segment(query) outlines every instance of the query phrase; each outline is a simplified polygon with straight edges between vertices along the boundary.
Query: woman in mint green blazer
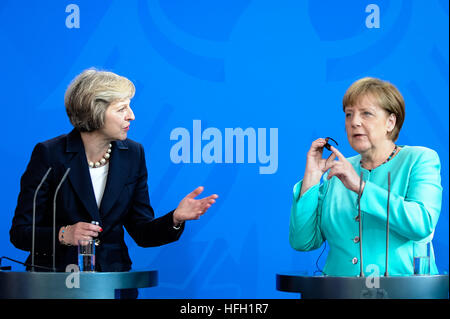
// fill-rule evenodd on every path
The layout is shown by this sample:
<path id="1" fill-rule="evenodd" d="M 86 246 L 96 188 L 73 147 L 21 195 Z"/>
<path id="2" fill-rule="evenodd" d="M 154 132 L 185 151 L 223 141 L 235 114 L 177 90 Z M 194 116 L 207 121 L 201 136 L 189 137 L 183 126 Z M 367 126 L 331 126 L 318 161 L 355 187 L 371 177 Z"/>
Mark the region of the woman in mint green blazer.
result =
<path id="1" fill-rule="evenodd" d="M 395 144 L 404 120 L 405 112 L 403 98 L 398 90 L 390 83 L 374 78 L 363 78 L 352 84 L 344 96 L 343 103 L 347 136 L 351 146 L 359 155 L 346 159 L 335 147 L 327 145 L 328 139 L 320 138 L 313 142 L 307 156 L 304 178 L 294 186 L 290 222 L 289 240 L 292 247 L 297 250 L 308 251 L 319 248 L 326 239 L 330 247 L 323 273 L 327 275 L 336 276 L 355 276 L 360 274 L 361 261 L 358 214 L 358 193 L 361 188 L 360 206 L 362 226 L 362 243 L 363 269 L 366 275 L 373 274 L 374 269 L 378 269 L 379 275 L 385 274 L 387 205 L 388 199 L 388 171 L 391 181 L 389 203 L 389 275 L 413 275 L 413 249 L 426 247 L 426 243 L 430 242 L 431 274 L 438 274 L 431 242 L 441 209 L 442 193 L 439 158 L 436 152 L 428 148 Z M 323 149 L 326 145 L 333 152 L 328 159 L 322 158 Z"/>

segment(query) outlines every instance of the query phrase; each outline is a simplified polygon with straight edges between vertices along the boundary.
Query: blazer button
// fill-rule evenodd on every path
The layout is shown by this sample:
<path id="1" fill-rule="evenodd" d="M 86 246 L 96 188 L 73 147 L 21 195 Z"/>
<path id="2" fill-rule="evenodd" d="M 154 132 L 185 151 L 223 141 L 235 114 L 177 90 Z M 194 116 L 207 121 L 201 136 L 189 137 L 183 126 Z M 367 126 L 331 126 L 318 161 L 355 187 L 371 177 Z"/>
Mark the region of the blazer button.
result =
<path id="1" fill-rule="evenodd" d="M 357 264 L 358 262 L 358 260 L 355 256 L 352 260 L 353 265 L 354 264 Z"/>
<path id="2" fill-rule="evenodd" d="M 355 236 L 357 237 L 354 237 L 353 241 L 355 242 L 353 243 L 358 243 L 360 241 L 360 237 L 359 236 Z"/>
<path id="3" fill-rule="evenodd" d="M 95 242 L 95 246 L 99 246 L 101 243 L 99 239 L 96 239 Z"/>
<path id="4" fill-rule="evenodd" d="M 359 216 L 357 216 L 354 218 L 356 222 L 359 222 L 360 219 Z"/>

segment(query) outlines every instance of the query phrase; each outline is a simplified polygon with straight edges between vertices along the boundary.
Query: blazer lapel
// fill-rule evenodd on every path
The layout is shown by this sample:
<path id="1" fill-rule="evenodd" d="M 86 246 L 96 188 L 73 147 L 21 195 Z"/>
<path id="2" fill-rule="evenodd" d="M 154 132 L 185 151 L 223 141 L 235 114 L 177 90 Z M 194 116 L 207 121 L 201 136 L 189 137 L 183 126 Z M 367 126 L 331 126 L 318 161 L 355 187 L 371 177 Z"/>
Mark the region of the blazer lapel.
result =
<path id="1" fill-rule="evenodd" d="M 95 221 L 100 221 L 100 216 L 94 193 L 84 148 L 79 132 L 74 129 L 67 137 L 66 152 L 75 153 L 75 154 L 69 161 L 66 166 L 71 168 L 68 177 L 76 193 L 88 212 Z"/>
<path id="2" fill-rule="evenodd" d="M 108 175 L 104 192 L 100 207 L 100 214 L 103 218 L 111 209 L 118 198 L 125 184 L 128 174 L 128 160 L 129 152 L 127 152 L 128 148 L 125 142 L 121 141 L 113 142 L 113 146 L 109 163 L 109 168 Z"/>

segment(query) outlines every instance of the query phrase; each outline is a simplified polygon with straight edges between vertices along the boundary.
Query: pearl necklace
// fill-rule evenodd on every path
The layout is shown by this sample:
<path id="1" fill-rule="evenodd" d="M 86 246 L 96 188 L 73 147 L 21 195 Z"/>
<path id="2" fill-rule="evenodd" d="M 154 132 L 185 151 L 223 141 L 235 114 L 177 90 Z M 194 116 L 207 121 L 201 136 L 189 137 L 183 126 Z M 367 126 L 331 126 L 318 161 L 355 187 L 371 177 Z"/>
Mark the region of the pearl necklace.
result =
<path id="1" fill-rule="evenodd" d="M 88 161 L 88 164 L 90 168 L 97 168 L 106 164 L 106 162 L 110 159 L 112 148 L 112 144 L 109 144 L 108 149 L 104 155 L 103 156 L 101 160 L 97 162 Z"/>

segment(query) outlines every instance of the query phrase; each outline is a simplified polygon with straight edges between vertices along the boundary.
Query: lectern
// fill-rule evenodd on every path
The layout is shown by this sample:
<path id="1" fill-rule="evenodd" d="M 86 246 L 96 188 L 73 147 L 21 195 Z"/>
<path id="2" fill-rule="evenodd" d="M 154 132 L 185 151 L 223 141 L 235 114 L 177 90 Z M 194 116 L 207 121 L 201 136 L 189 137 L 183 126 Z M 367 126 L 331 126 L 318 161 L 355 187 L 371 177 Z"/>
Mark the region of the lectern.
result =
<path id="1" fill-rule="evenodd" d="M 104 272 L 16 272 L 0 271 L 0 298 L 23 299 L 114 299 L 116 289 L 141 288 L 157 286 L 158 281 L 158 276 L 157 271 Z"/>
<path id="2" fill-rule="evenodd" d="M 449 299 L 449 275 L 417 276 L 398 276 L 378 277 L 379 280 L 375 286 L 375 279 L 370 277 L 346 277 L 324 276 L 304 276 L 303 274 L 289 273 L 276 274 L 276 288 L 281 291 L 300 293 L 302 299 Z"/>

